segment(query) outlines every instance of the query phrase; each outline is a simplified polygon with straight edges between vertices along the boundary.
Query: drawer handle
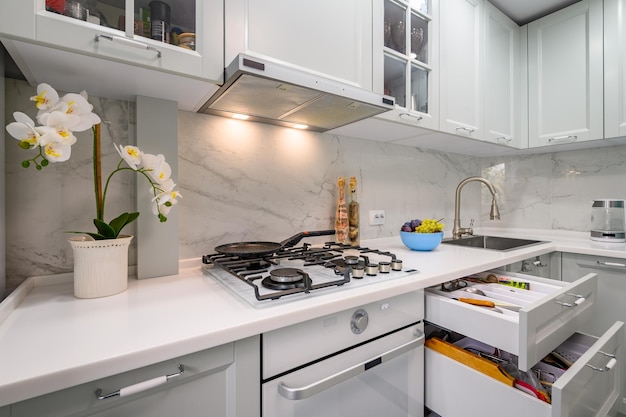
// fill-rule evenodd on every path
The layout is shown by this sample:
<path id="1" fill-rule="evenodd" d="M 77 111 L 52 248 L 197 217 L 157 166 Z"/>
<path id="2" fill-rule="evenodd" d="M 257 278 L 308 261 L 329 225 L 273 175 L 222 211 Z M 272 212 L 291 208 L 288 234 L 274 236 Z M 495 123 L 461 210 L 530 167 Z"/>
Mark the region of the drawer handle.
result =
<path id="1" fill-rule="evenodd" d="M 456 130 L 459 131 L 465 131 L 469 134 L 472 134 L 475 130 L 476 129 L 465 127 L 457 127 Z"/>
<path id="2" fill-rule="evenodd" d="M 597 264 L 603 266 L 617 267 L 626 268 L 626 264 L 622 263 L 612 262 L 607 262 L 597 261 Z"/>
<path id="3" fill-rule="evenodd" d="M 495 138 L 496 142 L 508 144 L 512 141 L 512 139 L 511 137 L 503 136 L 501 137 Z"/>
<path id="4" fill-rule="evenodd" d="M 415 349 L 424 344 L 425 335 L 422 331 L 416 330 L 419 334 L 419 337 L 392 350 L 386 352 L 379 356 L 375 357 L 344 370 L 302 387 L 293 388 L 288 386 L 281 382 L 278 386 L 278 391 L 284 398 L 292 400 L 299 400 L 304 399 L 321 392 L 358 375 L 376 366 L 411 350 Z"/>
<path id="5" fill-rule="evenodd" d="M 548 142 L 557 144 L 560 143 L 569 143 L 574 142 L 578 139 L 576 135 L 569 135 L 567 136 L 559 136 L 551 138 L 548 139 Z"/>
<path id="6" fill-rule="evenodd" d="M 95 41 L 99 42 L 101 38 L 114 42 L 141 49 L 152 50 L 156 52 L 158 58 L 161 58 L 162 54 L 160 50 L 143 42 L 142 42 L 124 37 L 111 35 L 97 34 L 95 36 Z"/>
<path id="7" fill-rule="evenodd" d="M 610 358 L 604 368 L 599 368 L 594 366 L 590 364 L 585 365 L 596 371 L 601 372 L 605 372 L 609 371 L 614 368 L 614 367 L 617 363 L 617 359 L 616 359 L 615 355 L 600 351 L 597 353 L 599 353 L 609 358 Z"/>
<path id="8" fill-rule="evenodd" d="M 98 400 L 102 400 L 118 396 L 121 397 L 132 395 L 155 387 L 164 384 L 174 377 L 178 377 L 184 373 L 184 365 L 180 364 L 179 367 L 179 372 L 167 375 L 163 375 L 155 378 L 124 387 L 108 394 L 102 395 L 102 389 L 99 388 L 94 392 Z"/>
<path id="9" fill-rule="evenodd" d="M 567 295 L 575 297 L 577 299 L 573 303 L 569 303 L 563 302 L 557 300 L 553 300 L 558 304 L 567 307 L 575 307 L 580 305 L 586 301 L 585 297 L 581 295 L 571 294 L 569 293 L 565 295 Z"/>

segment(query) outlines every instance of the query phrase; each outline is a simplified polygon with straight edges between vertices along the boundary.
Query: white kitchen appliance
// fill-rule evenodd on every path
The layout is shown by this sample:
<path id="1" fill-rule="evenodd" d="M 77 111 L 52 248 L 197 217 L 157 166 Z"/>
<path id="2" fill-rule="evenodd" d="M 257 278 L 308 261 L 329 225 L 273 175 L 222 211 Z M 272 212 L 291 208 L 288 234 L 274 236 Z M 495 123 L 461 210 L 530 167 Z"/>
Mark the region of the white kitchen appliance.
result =
<path id="1" fill-rule="evenodd" d="M 612 199 L 595 199 L 592 205 L 590 238 L 595 241 L 610 242 L 626 242 L 625 225 L 625 221 L 624 200 Z"/>

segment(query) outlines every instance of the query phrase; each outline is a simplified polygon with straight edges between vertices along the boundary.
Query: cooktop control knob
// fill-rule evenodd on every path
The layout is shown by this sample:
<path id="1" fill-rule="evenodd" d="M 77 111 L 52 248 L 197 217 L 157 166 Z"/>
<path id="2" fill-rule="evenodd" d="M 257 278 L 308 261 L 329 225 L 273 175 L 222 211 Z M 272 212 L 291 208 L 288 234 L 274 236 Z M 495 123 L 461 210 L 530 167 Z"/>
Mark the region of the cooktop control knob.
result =
<path id="1" fill-rule="evenodd" d="M 359 309 L 353 313 L 351 320 L 351 329 L 353 333 L 357 334 L 361 334 L 367 328 L 369 320 L 367 311 L 363 309 Z"/>

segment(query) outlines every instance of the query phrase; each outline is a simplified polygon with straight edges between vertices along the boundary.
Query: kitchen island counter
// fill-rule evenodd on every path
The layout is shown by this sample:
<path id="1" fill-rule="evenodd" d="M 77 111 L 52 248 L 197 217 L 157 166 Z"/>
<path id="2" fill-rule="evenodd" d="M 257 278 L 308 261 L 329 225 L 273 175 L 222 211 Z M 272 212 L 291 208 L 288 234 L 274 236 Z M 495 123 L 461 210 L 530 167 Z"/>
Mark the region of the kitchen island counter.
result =
<path id="1" fill-rule="evenodd" d="M 499 229 L 476 229 L 476 234 L 484 234 L 539 239 L 548 242 L 506 252 L 477 249 L 442 244 L 433 252 L 417 252 L 408 250 L 397 237 L 370 240 L 361 243 L 394 252 L 406 267 L 419 269 L 417 273 L 356 288 L 345 287 L 338 291 L 320 292 L 293 302 L 283 302 L 259 308 L 251 306 L 211 277 L 203 274 L 200 259 L 182 260 L 179 275 L 142 280 L 130 279 L 128 290 L 120 294 L 99 299 L 84 300 L 73 297 L 72 274 L 30 278 L 0 304 L 0 406 L 30 398 L 190 353 L 199 351 L 314 318 L 352 308 L 468 275 L 555 251 L 577 253 L 626 259 L 626 243 L 608 244 L 590 241 L 587 234 L 570 232 Z"/>

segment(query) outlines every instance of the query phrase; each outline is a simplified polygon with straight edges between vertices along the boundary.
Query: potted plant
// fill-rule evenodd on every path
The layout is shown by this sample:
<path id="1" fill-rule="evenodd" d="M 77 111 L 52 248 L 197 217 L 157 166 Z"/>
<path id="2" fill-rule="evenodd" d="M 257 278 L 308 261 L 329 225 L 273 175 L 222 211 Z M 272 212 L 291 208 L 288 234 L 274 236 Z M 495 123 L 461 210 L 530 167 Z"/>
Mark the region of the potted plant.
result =
<path id="1" fill-rule="evenodd" d="M 139 212 L 121 213 L 107 222 L 104 215 L 107 190 L 114 175 L 124 171 L 131 171 L 143 177 L 149 182 L 152 194 L 153 212 L 162 223 L 166 221 L 168 212 L 181 196 L 171 178 L 171 170 L 163 155 L 148 154 L 133 146 L 114 145 L 121 158 L 117 166 L 107 177 L 103 187 L 101 168 L 100 129 L 101 118 L 94 113 L 86 92 L 65 94 L 62 98 L 50 85 L 44 83 L 37 86 L 37 95 L 31 97 L 39 111 L 36 116 L 37 124 L 25 113 L 17 112 L 13 114 L 15 120 L 6 126 L 8 133 L 17 140 L 20 148 L 36 152 L 34 156 L 21 162 L 22 166 L 27 169 L 33 167 L 40 171 L 52 163 L 70 160 L 72 147 L 78 141 L 74 133 L 91 129 L 93 133 L 93 163 L 96 215 L 93 221 L 95 228 L 94 232 L 69 232 L 84 235 L 69 238 L 74 251 L 74 294 L 80 298 L 93 298 L 115 294 L 127 289 L 128 267 L 128 249 L 132 236 L 120 234 L 123 228 L 138 218 Z"/>

